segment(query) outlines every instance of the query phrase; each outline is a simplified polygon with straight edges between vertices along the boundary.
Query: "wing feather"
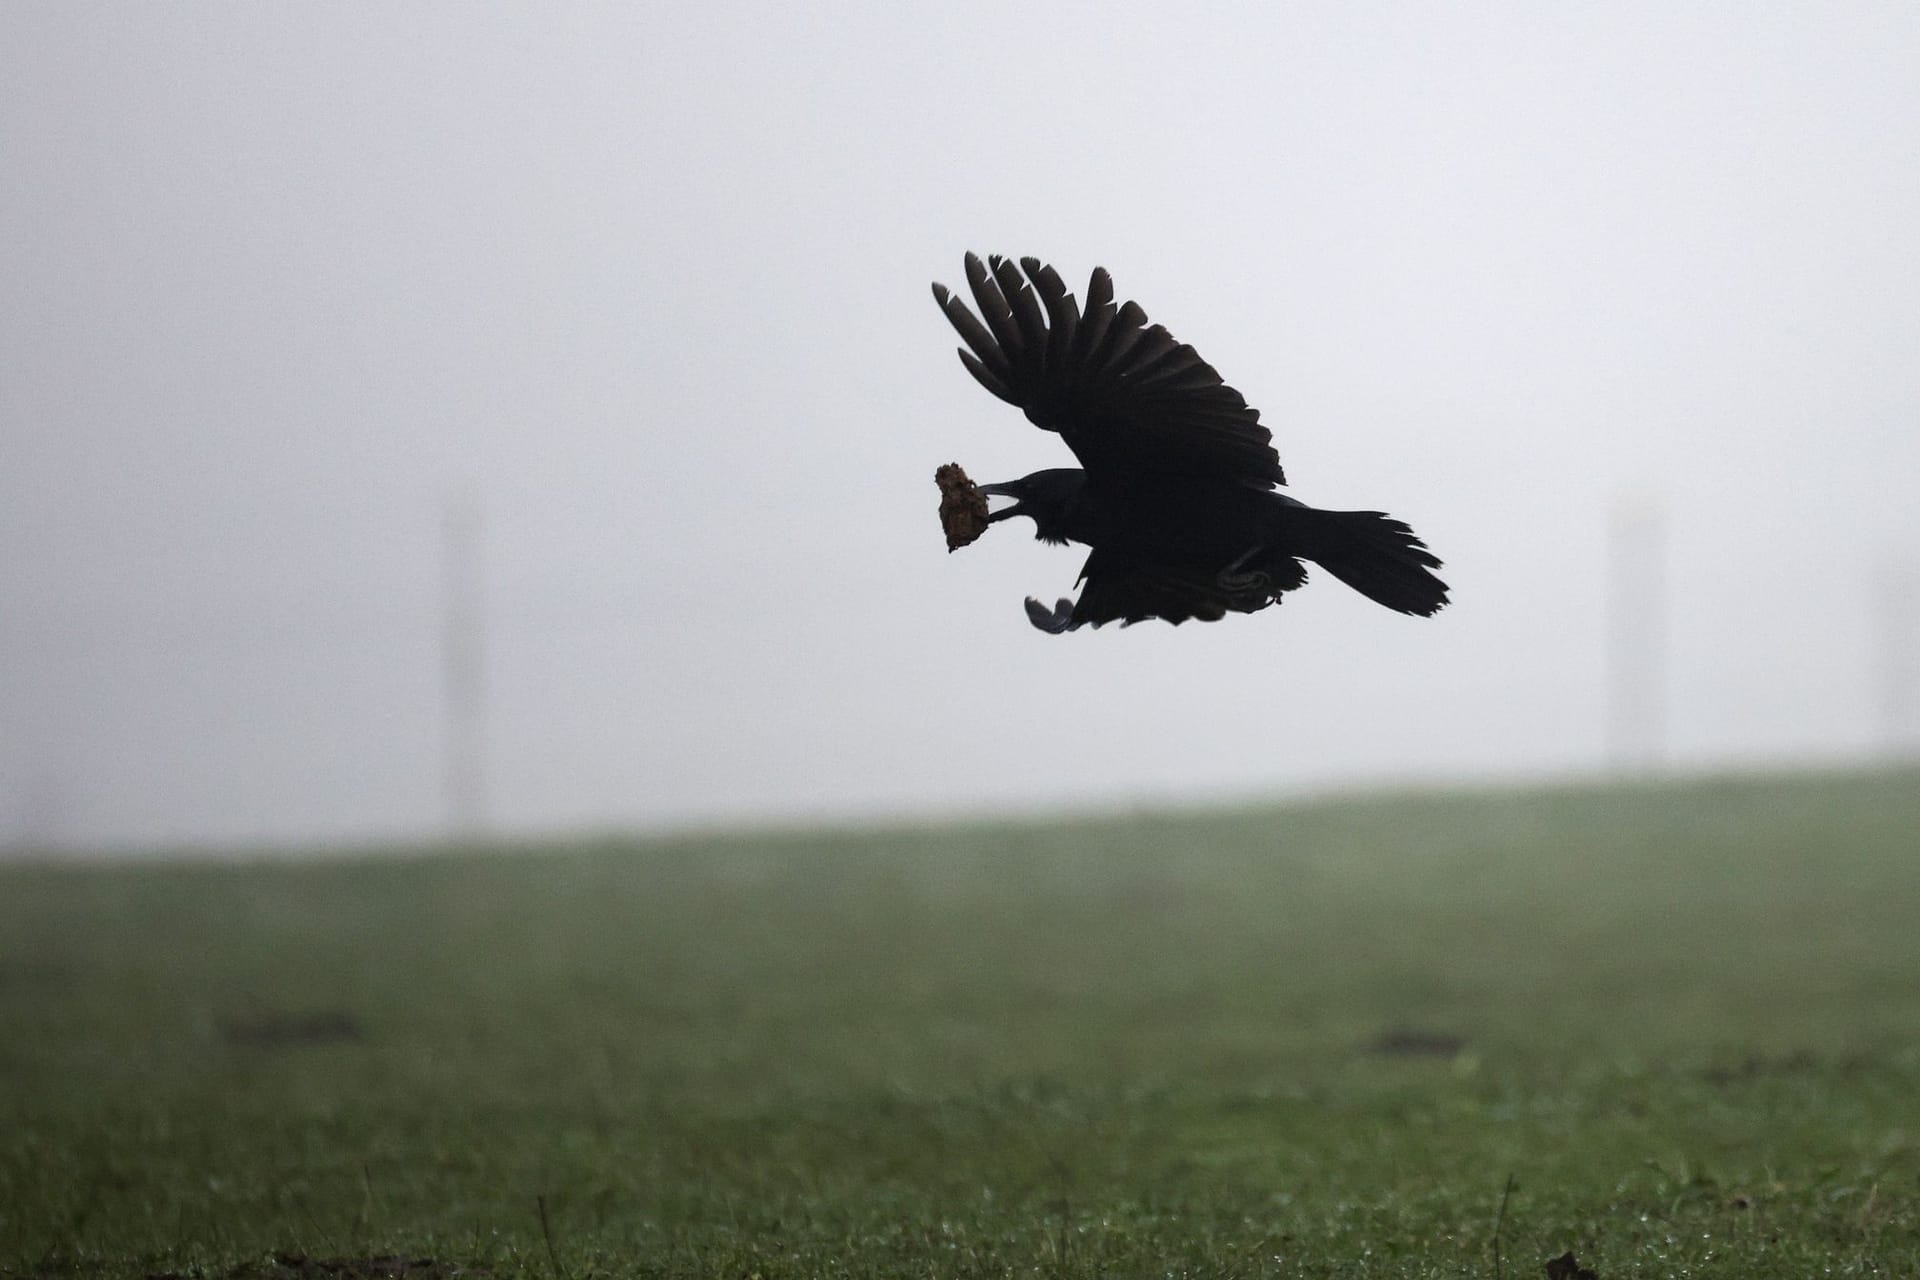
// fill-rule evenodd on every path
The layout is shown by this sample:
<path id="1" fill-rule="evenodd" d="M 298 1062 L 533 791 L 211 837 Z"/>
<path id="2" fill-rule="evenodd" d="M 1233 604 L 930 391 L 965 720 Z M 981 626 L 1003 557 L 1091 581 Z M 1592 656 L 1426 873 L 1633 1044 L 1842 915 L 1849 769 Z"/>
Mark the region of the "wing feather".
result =
<path id="1" fill-rule="evenodd" d="M 1023 345 L 1020 333 L 998 284 L 977 255 L 969 253 L 965 259 L 966 276 L 977 305 L 1001 352 L 1003 361 L 1010 365 L 1018 364 L 1023 353 Z"/>
<path id="2" fill-rule="evenodd" d="M 1020 406 L 1020 399 L 1001 378 L 991 371 L 969 351 L 961 347 L 957 353 L 970 374 L 990 393 L 1016 407 Z"/>
<path id="3" fill-rule="evenodd" d="M 1089 353 L 1099 347 L 1116 313 L 1111 277 L 1104 269 L 1095 267 L 1090 279 L 1081 323 L 1076 332 L 1068 360 L 1077 368 L 1085 368 L 1088 364 Z"/>
<path id="4" fill-rule="evenodd" d="M 995 277 L 1021 334 L 1025 360 L 1036 365 L 1043 364 L 1048 338 L 1046 321 L 1032 290 L 1020 274 L 1018 266 L 1008 259 L 994 257 L 989 260 Z"/>
<path id="5" fill-rule="evenodd" d="M 1218 382 L 1218 375 L 1209 369 L 1189 344 L 1173 343 L 1167 350 L 1143 364 L 1129 375 L 1134 387 L 1141 389 L 1155 387 L 1193 373 L 1212 374 L 1199 385 L 1205 386 L 1206 381 Z"/>
<path id="6" fill-rule="evenodd" d="M 936 285 L 935 299 L 967 347 L 960 353 L 969 373 L 994 395 L 1021 408 L 1032 422 L 1061 434 L 1088 472 L 1090 482 L 1125 484 L 1144 477 L 1181 476 L 1228 480 L 1266 488 L 1286 481 L 1270 436 L 1255 410 L 1189 345 L 1179 341 L 1132 300 L 1117 304 L 1110 274 L 1096 267 L 1089 278 L 1084 308 L 1078 305 L 1055 269 L 1035 258 L 980 257 L 969 252 L 964 261 L 967 282 L 978 311 L 977 318 L 961 298 Z"/>
<path id="7" fill-rule="evenodd" d="M 1129 350 L 1140 341 L 1144 334 L 1147 314 L 1138 304 L 1128 301 L 1122 305 L 1109 326 L 1101 346 L 1089 356 L 1089 367 L 1104 378 L 1123 364 Z"/>
<path id="8" fill-rule="evenodd" d="M 1114 371 L 1118 376 L 1131 380 L 1138 378 L 1158 362 L 1176 352 L 1179 345 L 1176 339 L 1161 325 L 1156 324 L 1144 332 L 1137 341 L 1125 350 Z"/>
<path id="9" fill-rule="evenodd" d="M 980 363 L 1004 372 L 1007 364 L 998 343 L 989 331 L 960 300 L 942 285 L 934 284 L 934 295 L 942 310 Z"/>
<path id="10" fill-rule="evenodd" d="M 1021 259 L 1022 268 L 1027 272 L 1046 307 L 1048 332 L 1047 363 L 1049 367 L 1064 367 L 1078 327 L 1079 315 L 1075 301 L 1054 269 L 1030 257 Z"/>

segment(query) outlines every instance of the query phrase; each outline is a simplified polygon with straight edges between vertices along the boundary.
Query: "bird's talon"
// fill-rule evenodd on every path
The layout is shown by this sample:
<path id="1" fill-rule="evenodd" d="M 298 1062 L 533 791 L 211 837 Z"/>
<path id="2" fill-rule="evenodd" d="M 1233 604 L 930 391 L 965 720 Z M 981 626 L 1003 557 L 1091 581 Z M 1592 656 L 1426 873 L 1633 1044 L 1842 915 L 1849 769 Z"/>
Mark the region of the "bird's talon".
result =
<path id="1" fill-rule="evenodd" d="M 1026 612 L 1032 625 L 1038 629 L 1053 634 L 1064 633 L 1072 628 L 1073 601 L 1062 597 L 1051 610 L 1034 597 L 1028 597 L 1025 601 Z"/>

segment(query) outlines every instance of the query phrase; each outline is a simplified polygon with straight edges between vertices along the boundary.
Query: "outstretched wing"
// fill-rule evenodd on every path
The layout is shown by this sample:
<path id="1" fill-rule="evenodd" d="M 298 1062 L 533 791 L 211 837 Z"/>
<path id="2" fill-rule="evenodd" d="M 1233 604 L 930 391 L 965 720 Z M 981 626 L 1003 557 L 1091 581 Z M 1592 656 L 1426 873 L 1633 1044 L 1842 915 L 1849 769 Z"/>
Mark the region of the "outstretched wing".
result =
<path id="1" fill-rule="evenodd" d="M 967 254 L 964 270 L 980 316 L 940 283 L 932 286 L 936 300 L 967 346 L 958 352 L 968 371 L 992 394 L 1022 409 L 1033 424 L 1060 433 L 1095 483 L 1125 483 L 1134 476 L 1175 475 L 1245 482 L 1263 488 L 1286 483 L 1280 462 L 1257 412 L 1188 345 L 1179 342 L 1132 301 L 1116 306 L 1110 275 L 1100 267 L 1092 272 L 1084 312 L 1052 268 L 1031 257 L 1019 261 Z"/>
<path id="2" fill-rule="evenodd" d="M 1093 550 L 1080 574 L 1083 587 L 1078 601 L 1062 600 L 1051 610 L 1030 598 L 1025 605 L 1030 619 L 1037 628 L 1055 633 L 1117 621 L 1125 625 L 1155 617 L 1177 625 L 1188 620 L 1217 621 L 1229 612 L 1251 613 L 1278 601 L 1278 594 L 1304 582 L 1304 573 L 1295 561 L 1287 561 L 1281 582 L 1262 572 L 1230 576 L 1204 574 L 1165 565 L 1152 564 L 1106 549 Z"/>

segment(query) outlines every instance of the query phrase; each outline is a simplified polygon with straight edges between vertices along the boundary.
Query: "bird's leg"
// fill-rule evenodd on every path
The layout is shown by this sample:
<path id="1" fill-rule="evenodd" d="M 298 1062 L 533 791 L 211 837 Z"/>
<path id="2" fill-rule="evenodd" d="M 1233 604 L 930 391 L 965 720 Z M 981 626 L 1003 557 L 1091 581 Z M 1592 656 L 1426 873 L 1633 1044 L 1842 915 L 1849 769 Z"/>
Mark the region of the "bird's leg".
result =
<path id="1" fill-rule="evenodd" d="M 1257 543 L 1241 556 L 1220 571 L 1220 576 L 1224 578 L 1233 574 L 1242 568 L 1264 549 Z"/>

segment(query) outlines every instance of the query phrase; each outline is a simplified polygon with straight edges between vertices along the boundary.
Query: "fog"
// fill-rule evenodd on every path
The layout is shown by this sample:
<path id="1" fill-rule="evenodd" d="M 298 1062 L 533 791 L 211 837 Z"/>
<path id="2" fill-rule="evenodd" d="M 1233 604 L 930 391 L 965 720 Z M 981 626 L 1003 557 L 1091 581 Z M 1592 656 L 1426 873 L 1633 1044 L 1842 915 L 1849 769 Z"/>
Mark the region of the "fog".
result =
<path id="1" fill-rule="evenodd" d="M 1676 769 L 1865 759 L 1899 746 L 1907 598 L 1889 588 L 1920 559 L 1920 8 L 1904 5 L 853 6 L 85 5 L 10 3 L 0 20 L 0 843 L 20 847 L 357 841 L 437 835 L 447 829 L 449 512 L 472 510 L 483 792 L 465 814 L 502 833 L 1129 806 L 1396 783 L 1577 774 L 1609 766 L 1609 534 L 1623 509 L 1658 513 L 1665 568 L 1637 595 L 1660 654 L 1657 756 Z M 1072 459 L 966 377 L 927 282 L 959 283 L 966 250 L 1043 256 L 1079 291 L 1096 263 L 1262 409 L 1299 498 L 1402 515 L 1444 556 L 1456 603 L 1431 621 L 1395 616 L 1325 578 L 1255 617 L 1044 636 L 1027 626 L 1020 598 L 1068 594 L 1083 555 L 1034 543 L 1023 520 L 946 555 L 931 471 L 952 459 L 990 480 Z"/>

